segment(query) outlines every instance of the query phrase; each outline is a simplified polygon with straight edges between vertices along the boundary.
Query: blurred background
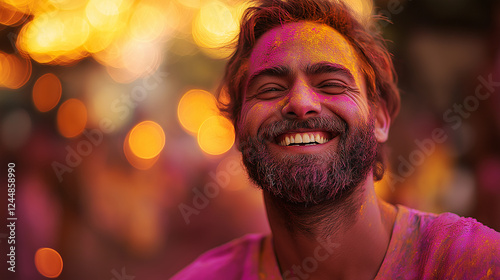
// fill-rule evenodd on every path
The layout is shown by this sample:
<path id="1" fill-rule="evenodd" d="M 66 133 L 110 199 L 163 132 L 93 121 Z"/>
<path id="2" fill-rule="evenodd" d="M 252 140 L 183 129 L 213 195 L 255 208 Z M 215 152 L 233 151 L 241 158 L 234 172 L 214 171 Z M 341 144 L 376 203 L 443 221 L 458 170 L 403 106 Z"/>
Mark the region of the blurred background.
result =
<path id="1" fill-rule="evenodd" d="M 240 164 L 240 156 L 234 147 L 234 133 L 231 123 L 217 114 L 214 95 L 231 49 L 224 46 L 237 34 L 239 19 L 248 3 L 225 0 L 4 0 L 0 4 L 0 144 L 1 178 L 6 183 L 8 162 L 15 164 L 16 186 L 16 274 L 7 271 L 8 227 L 0 229 L 1 279 L 44 279 L 58 274 L 58 253 L 65 264 L 59 279 L 167 279 L 205 251 L 247 233 L 269 231 L 260 193 L 248 180 Z M 491 0 L 376 0 L 346 0 L 363 20 L 372 13 L 382 15 L 391 21 L 378 23 L 393 56 L 402 92 L 401 114 L 394 120 L 388 147 L 389 162 L 386 177 L 376 185 L 378 195 L 391 202 L 403 204 L 420 210 L 439 213 L 447 211 L 474 218 L 488 226 L 500 231 L 500 57 L 500 2 Z M 6 187 L 0 192 L 2 220 L 7 220 L 8 191 Z M 37 250 L 47 247 L 58 252 L 48 254 L 35 257 Z"/>

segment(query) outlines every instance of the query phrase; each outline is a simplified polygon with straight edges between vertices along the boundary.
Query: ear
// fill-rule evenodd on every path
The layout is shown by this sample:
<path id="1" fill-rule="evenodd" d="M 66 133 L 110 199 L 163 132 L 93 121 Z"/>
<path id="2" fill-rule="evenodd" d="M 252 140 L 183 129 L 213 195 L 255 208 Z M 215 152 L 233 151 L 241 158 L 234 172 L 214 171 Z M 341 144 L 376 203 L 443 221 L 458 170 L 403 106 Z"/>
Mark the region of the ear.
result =
<path id="1" fill-rule="evenodd" d="M 377 142 L 382 143 L 386 142 L 388 138 L 391 121 L 391 118 L 386 106 L 386 104 L 384 100 L 380 100 L 374 108 L 375 125 L 374 129 L 374 133 L 377 140 Z"/>

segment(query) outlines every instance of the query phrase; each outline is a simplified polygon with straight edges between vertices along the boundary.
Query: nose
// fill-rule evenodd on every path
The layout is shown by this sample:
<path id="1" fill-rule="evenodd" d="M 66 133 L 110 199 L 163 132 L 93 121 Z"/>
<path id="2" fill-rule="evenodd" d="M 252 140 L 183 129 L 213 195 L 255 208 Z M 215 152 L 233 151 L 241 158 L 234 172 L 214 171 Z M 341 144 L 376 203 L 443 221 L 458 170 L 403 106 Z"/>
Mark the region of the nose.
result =
<path id="1" fill-rule="evenodd" d="M 299 82 L 292 88 L 288 94 L 288 99 L 286 104 L 282 109 L 282 113 L 284 117 L 292 119 L 304 119 L 318 115 L 321 111 L 321 104 L 317 95 L 312 88 L 303 82 Z"/>

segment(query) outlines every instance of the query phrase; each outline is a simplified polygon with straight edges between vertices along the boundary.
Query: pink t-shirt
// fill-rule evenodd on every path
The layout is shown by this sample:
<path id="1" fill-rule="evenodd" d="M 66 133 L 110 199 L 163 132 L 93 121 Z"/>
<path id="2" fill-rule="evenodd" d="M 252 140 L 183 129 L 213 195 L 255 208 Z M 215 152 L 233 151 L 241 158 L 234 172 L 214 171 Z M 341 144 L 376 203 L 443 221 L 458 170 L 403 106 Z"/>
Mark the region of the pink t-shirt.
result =
<path id="1" fill-rule="evenodd" d="M 446 213 L 438 215 L 422 212 L 398 205 L 398 211 L 387 253 L 375 279 L 500 279 L 500 234 L 471 218 L 463 218 L 451 213 Z M 271 235 L 250 234 L 207 252 L 201 256 L 191 264 L 172 278 L 174 280 L 198 279 L 209 280 L 225 280 L 240 279 L 245 280 L 268 279 L 283 279 L 278 268 L 273 249 Z M 289 279 L 302 279 L 295 276 Z"/>

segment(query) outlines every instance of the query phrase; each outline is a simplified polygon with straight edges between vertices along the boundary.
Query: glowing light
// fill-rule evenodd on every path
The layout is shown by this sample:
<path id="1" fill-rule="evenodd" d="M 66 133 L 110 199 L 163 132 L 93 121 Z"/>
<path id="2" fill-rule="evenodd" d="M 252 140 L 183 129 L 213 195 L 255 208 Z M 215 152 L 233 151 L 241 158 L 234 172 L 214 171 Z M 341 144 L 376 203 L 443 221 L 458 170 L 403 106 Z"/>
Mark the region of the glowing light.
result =
<path id="1" fill-rule="evenodd" d="M 105 68 L 107 69 L 106 70 L 109 75 L 114 81 L 118 83 L 127 84 L 132 82 L 137 79 L 140 75 L 140 74 L 133 72 L 129 71 L 128 69 L 122 68 L 117 68 L 109 66 Z"/>
<path id="2" fill-rule="evenodd" d="M 89 37 L 85 43 L 84 42 L 83 48 L 87 51 L 91 53 L 97 53 L 104 50 L 109 46 L 110 46 L 117 36 L 119 34 L 116 32 L 106 31 L 102 31 L 93 29 L 91 33 L 90 32 Z"/>
<path id="3" fill-rule="evenodd" d="M 122 40 L 118 41 L 114 40 L 116 41 L 111 42 L 110 45 L 105 48 L 101 51 L 98 52 L 94 54 L 94 58 L 99 62 L 104 65 L 110 66 L 116 68 L 122 68 L 124 67 L 122 61 L 124 45 L 124 43 Z"/>
<path id="4" fill-rule="evenodd" d="M 32 66 L 30 60 L 16 55 L 11 55 L 0 52 L 0 69 L 2 70 L 0 76 L 0 86 L 4 86 L 13 89 L 17 89 L 23 86 L 29 79 L 31 75 L 32 71 Z"/>
<path id="5" fill-rule="evenodd" d="M 51 73 L 47 73 L 40 77 L 35 83 L 33 90 L 33 101 L 37 109 L 41 112 L 46 112 L 50 110 L 55 107 L 58 103 L 60 99 L 62 91 L 61 81 L 55 75 Z"/>
<path id="6" fill-rule="evenodd" d="M 235 135 L 233 126 L 231 122 L 227 119 L 223 117 L 219 116 L 215 116 L 207 119 L 200 127 L 197 138 L 200 148 L 205 152 L 212 155 L 218 155 L 222 154 L 226 152 L 231 148 L 234 143 L 235 139 Z"/>
<path id="7" fill-rule="evenodd" d="M 125 70 L 109 71 L 115 80 L 125 83 L 129 83 L 138 78 L 146 76 L 157 70 L 162 60 L 163 45 L 169 35 L 179 32 L 183 28 L 180 24 L 191 24 L 191 16 L 187 19 L 179 8 L 179 4 L 172 1 L 99 0 L 76 1 L 72 0 L 4 0 L 0 5 L 0 24 L 7 25 L 14 25 L 23 22 L 28 18 L 32 19 L 23 26 L 19 32 L 16 44 L 17 49 L 39 63 L 48 64 L 68 65 L 88 56 L 92 56 L 100 63 L 105 66 Z M 2 73 L 0 79 L 4 79 L 7 75 Z M 1 67 L 8 69 L 12 72 L 12 68 Z"/>
<path id="8" fill-rule="evenodd" d="M 87 56 L 82 47 L 83 43 L 87 40 L 90 30 L 87 21 L 81 16 L 81 12 L 77 11 L 58 11 L 56 10 L 37 16 L 23 27 L 18 37 L 17 45 L 20 50 L 25 51 L 36 61 L 42 63 L 46 63 L 67 64 Z"/>
<path id="9" fill-rule="evenodd" d="M 57 44 L 57 40 L 62 36 L 64 25 L 56 16 L 57 12 L 51 12 L 35 18 L 29 23 L 24 26 L 19 35 L 18 39 L 21 47 L 29 52 L 47 52 L 51 51 L 51 46 Z"/>
<path id="10" fill-rule="evenodd" d="M 188 26 L 189 21 L 185 19 L 187 17 L 183 14 L 178 6 L 175 1 L 168 1 L 164 7 L 162 8 L 164 14 L 169 15 L 167 16 L 163 16 L 163 17 L 166 22 L 166 26 L 165 35 L 172 35 L 177 32 L 181 31 L 181 22 L 184 26 Z"/>
<path id="11" fill-rule="evenodd" d="M 201 0 L 177 0 L 179 3 L 187 7 L 192 8 L 199 8 L 201 5 Z"/>
<path id="12" fill-rule="evenodd" d="M 158 69 L 161 59 L 160 53 L 159 46 L 151 43 L 145 42 L 141 43 L 134 41 L 129 41 L 129 43 L 124 46 L 123 51 L 122 61 L 121 65 L 131 72 L 138 74 L 145 73 L 151 74 Z"/>
<path id="13" fill-rule="evenodd" d="M 164 30 L 166 23 L 166 17 L 157 9 L 149 5 L 138 3 L 130 20 L 129 26 L 132 37 L 136 40 L 145 42 L 149 42 L 159 38 L 162 34 Z"/>
<path id="14" fill-rule="evenodd" d="M 351 0 L 347 1 L 344 1 L 352 10 L 358 17 L 358 19 L 362 22 L 367 22 L 370 18 L 372 13 L 373 5 L 373 1 L 369 0 Z"/>
<path id="15" fill-rule="evenodd" d="M 159 153 L 158 155 L 154 157 L 149 159 L 141 158 L 137 157 L 132 151 L 130 145 L 130 136 L 131 132 L 129 132 L 125 138 L 123 147 L 124 153 L 129 163 L 135 168 L 141 170 L 146 170 L 152 167 L 157 161 L 159 157 Z"/>
<path id="16" fill-rule="evenodd" d="M 3 2 L 9 5 L 14 8 L 23 13 L 28 14 L 30 13 L 34 5 L 34 0 L 4 0 Z"/>
<path id="17" fill-rule="evenodd" d="M 197 133 L 202 123 L 207 119 L 213 116 L 218 116 L 218 109 L 216 103 L 215 97 L 210 93 L 206 91 L 199 89 L 194 89 L 189 91 L 184 94 L 179 102 L 178 107 L 177 115 L 182 127 L 193 134 Z"/>
<path id="18" fill-rule="evenodd" d="M 3 86 L 5 83 L 9 78 L 11 70 L 11 64 L 9 59 L 9 55 L 2 52 L 0 52 L 0 86 Z"/>
<path id="19" fill-rule="evenodd" d="M 80 100 L 74 99 L 69 99 L 60 106 L 57 115 L 57 121 L 59 132 L 65 137 L 69 138 L 77 136 L 82 133 L 86 125 L 87 119 L 87 111 L 86 107 Z"/>
<path id="20" fill-rule="evenodd" d="M 0 24 L 6 25 L 9 26 L 13 26 L 18 24 L 22 22 L 26 19 L 26 15 L 23 13 L 17 10 L 12 6 L 6 4 L 0 3 Z"/>
<path id="21" fill-rule="evenodd" d="M 215 58 L 225 58 L 229 56 L 231 52 L 231 49 L 224 48 L 236 35 L 238 31 L 238 23 L 232 12 L 224 3 L 217 1 L 212 1 L 205 4 L 201 7 L 198 15 L 193 22 L 192 34 L 195 41 L 206 53 Z"/>
<path id="22" fill-rule="evenodd" d="M 79 9 L 85 7 L 86 1 L 63 0 L 47 0 L 50 4 L 58 9 L 63 10 L 74 10 Z"/>
<path id="23" fill-rule="evenodd" d="M 165 144 L 165 135 L 163 130 L 160 125 L 152 121 L 145 121 L 138 124 L 131 130 L 129 140 L 130 149 L 137 157 L 145 159 L 150 159 L 156 157 L 160 153 L 163 148 Z"/>
<path id="24" fill-rule="evenodd" d="M 39 248 L 35 254 L 35 265 L 39 273 L 44 276 L 50 278 L 54 278 L 58 277 L 61 273 L 63 268 L 63 262 L 62 258 L 58 252 L 53 249 L 49 248 Z"/>
<path id="25" fill-rule="evenodd" d="M 122 1 L 118 0 L 90 0 L 86 7 L 86 15 L 89 22 L 92 26 L 98 29 L 103 30 L 111 30 L 117 27 L 120 19 L 120 6 Z"/>
<path id="26" fill-rule="evenodd" d="M 10 83 L 6 83 L 7 86 L 13 89 L 17 89 L 23 86 L 27 83 L 31 76 L 32 72 L 32 65 L 30 59 L 13 55 L 11 55 L 11 59 L 13 60 L 14 69 L 16 70 L 14 75 L 11 80 Z"/>

